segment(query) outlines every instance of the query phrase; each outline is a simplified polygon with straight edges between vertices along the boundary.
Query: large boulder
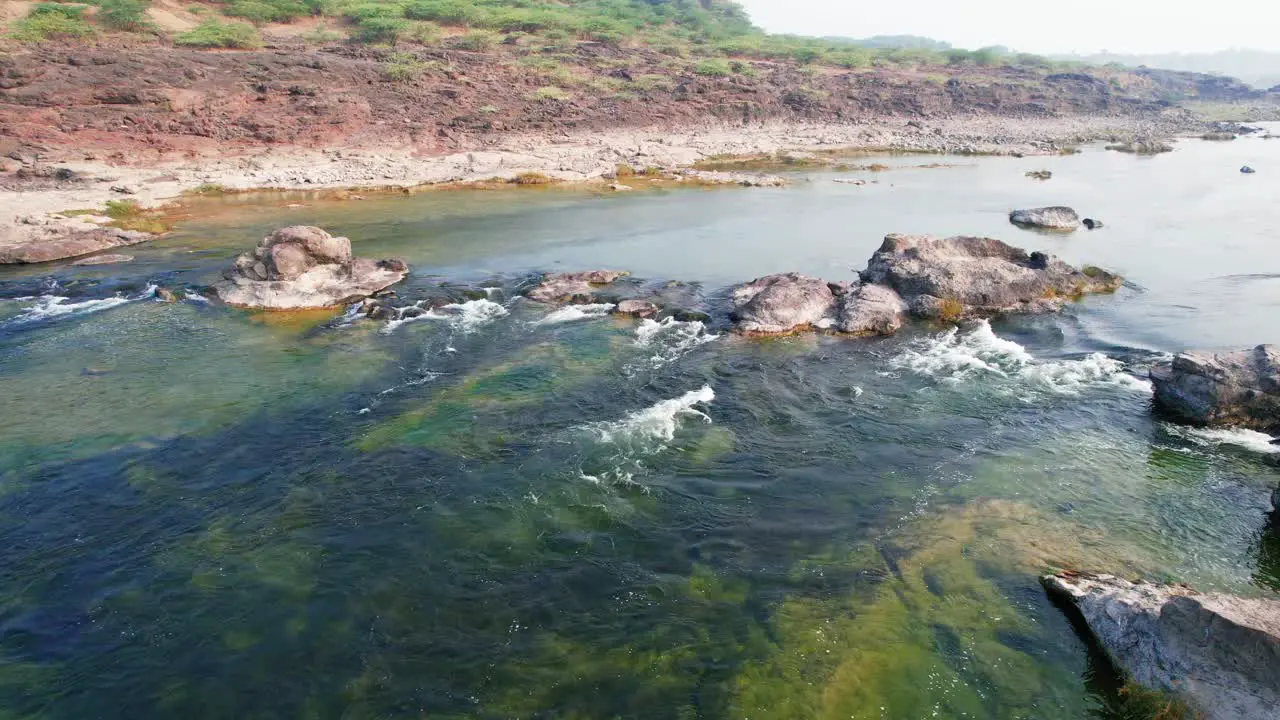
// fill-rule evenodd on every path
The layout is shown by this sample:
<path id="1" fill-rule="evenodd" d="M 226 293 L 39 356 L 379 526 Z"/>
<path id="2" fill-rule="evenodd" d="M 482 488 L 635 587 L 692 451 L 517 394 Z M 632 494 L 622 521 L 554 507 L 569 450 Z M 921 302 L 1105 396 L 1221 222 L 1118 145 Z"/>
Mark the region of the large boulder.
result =
<path id="1" fill-rule="evenodd" d="M 1223 354 L 1193 353 L 1178 354 L 1171 362 L 1158 365 L 1149 372 L 1155 390 L 1154 399 L 1157 407 L 1179 419 L 1202 425 L 1235 425 L 1269 431 L 1280 430 L 1280 347 L 1261 345 L 1252 349 Z"/>
<path id="2" fill-rule="evenodd" d="M 240 254 L 233 267 L 224 272 L 224 280 L 214 284 L 213 290 L 222 301 L 232 306 L 278 310 L 293 310 L 327 308 L 365 298 L 404 279 L 408 267 L 400 260 L 377 261 L 353 257 L 349 239 L 330 235 L 322 229 L 309 226 L 293 226 L 276 230 L 262 240 L 254 250 Z"/>
<path id="3" fill-rule="evenodd" d="M 0 264 L 23 264 L 48 262 L 87 255 L 107 250 L 139 244 L 153 238 L 150 233 L 131 231 L 108 227 L 94 227 L 87 223 L 52 223 L 36 228 L 37 232 L 29 233 L 28 239 L 19 243 L 0 247 Z"/>
<path id="4" fill-rule="evenodd" d="M 1013 210 L 1009 215 L 1009 219 L 1013 224 L 1026 227 L 1056 230 L 1076 230 L 1080 224 L 1080 218 L 1074 209 L 1064 206 L 1051 206 L 1038 208 Z"/>
<path id="5" fill-rule="evenodd" d="M 758 278 L 735 288 L 732 293 L 733 317 L 738 331 L 748 334 L 783 334 L 804 330 L 826 327 L 832 323 L 831 314 L 836 304 L 836 297 L 825 281 L 795 273 L 785 273 Z"/>
<path id="6" fill-rule="evenodd" d="M 526 293 L 526 297 L 537 302 L 548 303 L 590 303 L 594 301 L 596 289 L 611 284 L 629 273 L 622 271 L 602 270 L 580 272 L 549 274 L 545 275 L 539 284 Z"/>
<path id="7" fill-rule="evenodd" d="M 836 328 L 841 332 L 860 335 L 891 335 L 901 328 L 908 313 L 908 305 L 893 289 L 883 285 L 867 284 L 859 284 L 841 293 L 836 318 Z"/>
<path id="8" fill-rule="evenodd" d="M 864 283 L 884 285 L 895 290 L 910 307 L 912 314 L 920 317 L 949 320 L 1005 313 L 1049 312 L 1057 310 L 1066 302 L 1090 293 L 1114 291 L 1121 285 L 1120 277 L 1096 268 L 1077 269 L 1058 259 L 1041 253 L 1030 253 L 994 239 L 977 237 L 953 237 L 939 240 L 930 236 L 888 235 L 861 275 Z"/>
<path id="9" fill-rule="evenodd" d="M 1174 693 L 1185 699 L 1206 720 L 1274 720 L 1280 707 L 1280 601 L 1244 599 L 1220 594 L 1201 594 L 1182 586 L 1131 583 L 1111 576 L 1065 573 L 1042 578 L 1046 588 L 1078 609 L 1084 621 L 1114 662 L 1141 685 Z"/>

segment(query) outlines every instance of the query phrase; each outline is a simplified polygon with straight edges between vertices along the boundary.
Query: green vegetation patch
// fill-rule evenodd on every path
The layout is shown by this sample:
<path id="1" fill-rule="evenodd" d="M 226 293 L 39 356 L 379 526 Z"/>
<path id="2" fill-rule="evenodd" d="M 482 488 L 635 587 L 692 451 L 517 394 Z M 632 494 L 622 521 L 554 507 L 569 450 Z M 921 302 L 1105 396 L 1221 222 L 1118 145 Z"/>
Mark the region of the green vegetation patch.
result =
<path id="1" fill-rule="evenodd" d="M 259 33 L 252 25 L 240 22 L 225 22 L 210 18 L 188 32 L 177 35 L 173 42 L 178 45 L 204 48 L 249 49 L 260 47 L 262 43 Z"/>
<path id="2" fill-rule="evenodd" d="M 50 40 L 86 38 L 95 34 L 94 28 L 83 18 L 86 6 L 54 3 L 39 3 L 33 7 L 26 16 L 13 24 L 10 36 L 20 42 L 38 42 Z"/>

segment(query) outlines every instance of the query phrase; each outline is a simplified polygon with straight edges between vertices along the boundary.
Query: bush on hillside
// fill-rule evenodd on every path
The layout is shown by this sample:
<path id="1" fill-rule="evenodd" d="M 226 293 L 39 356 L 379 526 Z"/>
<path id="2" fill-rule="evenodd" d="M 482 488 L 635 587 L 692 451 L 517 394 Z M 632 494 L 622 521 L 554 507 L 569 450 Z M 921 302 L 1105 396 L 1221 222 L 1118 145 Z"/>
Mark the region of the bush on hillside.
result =
<path id="1" fill-rule="evenodd" d="M 387 43 L 393 45 L 409 31 L 409 22 L 401 18 L 376 16 L 362 19 L 358 24 L 352 36 L 355 41 L 366 43 Z"/>
<path id="2" fill-rule="evenodd" d="M 694 72 L 698 75 L 709 77 L 725 77 L 732 74 L 732 69 L 730 64 L 727 60 L 721 59 L 710 59 L 698 62 L 694 66 Z"/>
<path id="3" fill-rule="evenodd" d="M 454 38 L 453 43 L 454 47 L 467 50 L 476 51 L 481 51 L 489 49 L 495 46 L 498 42 L 499 38 L 497 34 L 489 31 L 481 30 L 473 30 L 461 36 Z"/>
<path id="4" fill-rule="evenodd" d="M 102 0 L 95 18 L 101 24 L 109 28 L 134 32 L 150 29 L 151 24 L 147 18 L 146 13 L 148 2 L 141 0 Z"/>
<path id="5" fill-rule="evenodd" d="M 246 49 L 262 46 L 261 39 L 256 29 L 250 24 L 239 22 L 224 22 L 214 19 L 205 21 L 190 31 L 177 35 L 174 39 L 175 44 L 185 46 L 209 48 Z"/>
<path id="6" fill-rule="evenodd" d="M 224 14 L 234 17 L 239 17 L 256 24 L 288 22 L 311 13 L 310 9 L 298 0 L 234 0 L 224 9 Z"/>
<path id="7" fill-rule="evenodd" d="M 94 30 L 82 17 L 85 7 L 74 5 L 63 5 L 52 3 L 39 3 L 30 10 L 27 16 L 14 23 L 10 35 L 15 40 L 22 42 L 38 42 L 54 39 L 70 39 L 88 37 L 94 35 Z"/>

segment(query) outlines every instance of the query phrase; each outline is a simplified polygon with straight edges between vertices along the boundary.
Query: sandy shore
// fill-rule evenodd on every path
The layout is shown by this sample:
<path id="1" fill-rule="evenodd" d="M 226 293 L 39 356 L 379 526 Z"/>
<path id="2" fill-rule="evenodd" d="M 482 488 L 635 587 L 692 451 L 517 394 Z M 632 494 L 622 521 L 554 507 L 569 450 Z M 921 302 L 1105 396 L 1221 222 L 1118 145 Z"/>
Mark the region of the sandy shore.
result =
<path id="1" fill-rule="evenodd" d="M 712 157 L 798 151 L 835 150 L 889 150 L 954 154 L 1056 154 L 1064 148 L 1115 137 L 1168 136 L 1191 129 L 1185 115 L 1174 113 L 1158 121 L 1119 117 L 1076 117 L 1033 120 L 987 117 L 921 122 L 895 120 L 843 125 L 811 124 L 706 127 L 684 130 L 634 130 L 555 137 L 514 135 L 485 141 L 463 152 L 422 158 L 409 148 L 320 150 L 270 147 L 255 152 L 215 158 L 178 159 L 145 167 L 123 167 L 90 162 L 57 162 L 56 157 L 43 160 L 47 165 L 73 170 L 80 180 L 25 187 L 19 182 L 0 196 L 0 254 L 21 255 L 13 250 L 41 246 L 40 258 L 58 252 L 52 244 L 93 228 L 106 218 L 64 218 L 57 214 L 65 210 L 102 208 L 108 200 L 132 199 L 145 207 L 162 205 L 203 184 L 215 184 L 231 190 L 378 188 L 476 182 L 534 171 L 567 182 L 591 181 L 610 176 L 619 164 L 675 170 Z"/>

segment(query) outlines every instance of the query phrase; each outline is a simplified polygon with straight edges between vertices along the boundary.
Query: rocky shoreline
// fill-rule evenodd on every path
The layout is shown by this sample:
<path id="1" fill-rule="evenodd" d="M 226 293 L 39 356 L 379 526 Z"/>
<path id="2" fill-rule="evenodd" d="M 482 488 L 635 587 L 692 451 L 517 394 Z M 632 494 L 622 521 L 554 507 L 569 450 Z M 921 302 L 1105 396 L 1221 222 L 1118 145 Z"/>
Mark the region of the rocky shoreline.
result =
<path id="1" fill-rule="evenodd" d="M 1176 110 L 1157 118 L 1109 117 L 1018 118 L 975 116 L 924 121 L 893 119 L 842 124 L 810 123 L 772 123 L 753 125 L 710 125 L 674 130 L 633 130 L 574 135 L 511 135 L 477 140 L 471 148 L 451 154 L 420 156 L 411 148 L 310 149 L 272 146 L 250 152 L 228 149 L 225 156 L 153 159 L 137 166 L 83 159 L 83 152 L 14 151 L 6 157 L 0 186 L 7 191 L 0 198 L 0 258 L 14 246 L 55 243 L 52 247 L 30 248 L 30 256 L 44 262 L 104 250 L 119 244 L 86 250 L 84 218 L 59 217 L 61 211 L 98 209 L 109 201 L 128 201 L 140 208 L 154 208 L 181 198 L 184 193 L 271 190 L 385 190 L 518 179 L 533 174 L 552 182 L 610 184 L 620 167 L 661 172 L 676 182 L 691 180 L 705 184 L 776 184 L 774 179 L 687 170 L 708 159 L 828 151 L 1016 155 L 1051 155 L 1071 151 L 1079 145 L 1106 140 L 1199 133 L 1203 124 Z M 9 251 L 10 262 L 24 262 L 22 254 Z M 64 253 L 56 245 L 60 236 L 69 244 Z"/>

